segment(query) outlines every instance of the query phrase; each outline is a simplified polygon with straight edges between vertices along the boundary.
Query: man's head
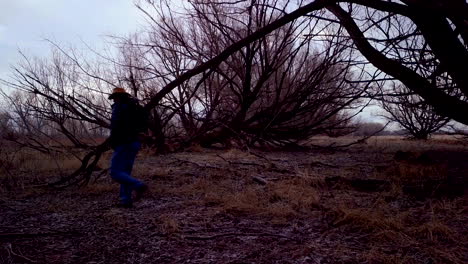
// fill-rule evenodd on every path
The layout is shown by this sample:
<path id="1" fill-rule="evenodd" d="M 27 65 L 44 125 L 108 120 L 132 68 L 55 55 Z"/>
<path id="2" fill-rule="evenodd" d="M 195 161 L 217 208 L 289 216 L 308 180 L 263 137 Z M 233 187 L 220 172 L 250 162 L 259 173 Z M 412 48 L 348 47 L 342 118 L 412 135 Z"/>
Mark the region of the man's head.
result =
<path id="1" fill-rule="evenodd" d="M 116 87 L 118 88 L 114 88 L 112 94 L 107 98 L 114 100 L 114 102 L 118 102 L 122 100 L 130 97 L 130 94 L 127 93 L 124 88 Z"/>

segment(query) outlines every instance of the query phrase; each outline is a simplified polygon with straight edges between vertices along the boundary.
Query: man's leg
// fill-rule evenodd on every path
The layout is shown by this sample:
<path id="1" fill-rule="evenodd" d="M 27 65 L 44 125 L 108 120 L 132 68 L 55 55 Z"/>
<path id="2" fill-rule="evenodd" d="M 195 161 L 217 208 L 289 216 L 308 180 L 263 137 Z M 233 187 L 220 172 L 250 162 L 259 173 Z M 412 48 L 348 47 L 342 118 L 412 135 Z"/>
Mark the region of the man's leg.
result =
<path id="1" fill-rule="evenodd" d="M 130 186 L 126 184 L 121 184 L 120 187 L 120 204 L 127 205 L 132 205 L 132 200 L 131 198 L 132 190 L 131 186 Z"/>
<path id="2" fill-rule="evenodd" d="M 121 203 L 132 204 L 131 196 L 132 190 L 145 185 L 136 179 L 131 177 L 130 174 L 137 153 L 139 149 L 139 144 L 138 142 L 134 144 L 127 144 L 121 145 L 116 147 L 114 151 L 111 163 L 111 177 L 115 180 L 121 184 L 120 193 L 120 197 Z"/>
<path id="3" fill-rule="evenodd" d="M 139 142 L 134 142 L 130 144 L 128 144 L 128 148 L 126 153 L 127 157 L 126 158 L 128 162 L 125 165 L 125 169 L 124 167 L 125 172 L 129 175 L 131 175 L 131 174 L 134 164 L 137 154 L 140 149 L 141 145 Z"/>
<path id="4" fill-rule="evenodd" d="M 132 162 L 127 163 L 126 171 L 130 176 L 132 171 L 135 159 L 136 159 L 137 154 L 141 147 L 141 143 L 139 142 L 135 142 L 131 144 L 128 153 L 128 160 Z M 134 178 L 132 178 L 140 182 L 137 184 L 132 186 L 132 189 L 136 191 L 135 200 L 139 200 L 148 189 L 148 186 L 142 182 Z"/>

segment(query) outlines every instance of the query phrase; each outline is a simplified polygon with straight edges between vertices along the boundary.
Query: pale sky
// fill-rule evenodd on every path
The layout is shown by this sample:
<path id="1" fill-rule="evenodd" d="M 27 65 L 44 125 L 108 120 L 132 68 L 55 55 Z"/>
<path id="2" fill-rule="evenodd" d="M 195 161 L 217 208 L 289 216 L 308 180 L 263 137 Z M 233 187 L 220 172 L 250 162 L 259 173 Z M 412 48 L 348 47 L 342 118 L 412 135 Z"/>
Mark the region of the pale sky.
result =
<path id="1" fill-rule="evenodd" d="M 93 46 L 99 47 L 104 41 L 106 35 L 124 35 L 138 29 L 144 23 L 144 19 L 140 12 L 134 7 L 133 0 L 0 0 L 0 78 L 4 78 L 9 71 L 10 65 L 17 63 L 19 59 L 18 50 L 22 50 L 29 56 L 46 56 L 50 46 L 43 39 L 50 39 L 62 46 L 70 46 L 85 47 L 83 41 Z"/>

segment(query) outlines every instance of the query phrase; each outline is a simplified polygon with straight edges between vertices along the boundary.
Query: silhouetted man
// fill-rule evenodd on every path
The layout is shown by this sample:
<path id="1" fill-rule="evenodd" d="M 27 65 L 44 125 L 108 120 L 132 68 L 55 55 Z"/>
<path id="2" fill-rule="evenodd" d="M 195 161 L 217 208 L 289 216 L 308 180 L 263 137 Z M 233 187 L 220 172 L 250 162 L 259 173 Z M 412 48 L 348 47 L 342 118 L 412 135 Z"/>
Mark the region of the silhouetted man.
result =
<path id="1" fill-rule="evenodd" d="M 122 88 L 115 88 L 109 98 L 113 100 L 111 124 L 110 142 L 111 146 L 114 151 L 111 162 L 110 173 L 112 178 L 120 184 L 120 200 L 117 206 L 124 208 L 132 208 L 132 191 L 136 192 L 135 200 L 138 200 L 147 189 L 147 185 L 137 179 L 131 177 L 131 173 L 136 156 L 141 146 L 139 139 L 141 132 L 136 120 L 138 120 L 137 101 L 133 98 Z"/>

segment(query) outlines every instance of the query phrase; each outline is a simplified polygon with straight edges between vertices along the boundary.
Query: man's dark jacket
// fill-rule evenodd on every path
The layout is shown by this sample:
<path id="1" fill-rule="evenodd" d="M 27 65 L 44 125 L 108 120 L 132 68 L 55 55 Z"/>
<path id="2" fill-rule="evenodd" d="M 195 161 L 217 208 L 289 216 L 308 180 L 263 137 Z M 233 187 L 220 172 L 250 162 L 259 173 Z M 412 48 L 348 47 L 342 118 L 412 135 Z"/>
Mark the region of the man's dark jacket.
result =
<path id="1" fill-rule="evenodd" d="M 126 98 L 118 103 L 113 103 L 112 108 L 111 127 L 110 140 L 111 146 L 114 148 L 119 145 L 126 144 L 138 141 L 139 132 L 135 124 L 136 116 L 135 118 L 136 111 L 136 107 L 137 101 L 132 98 Z"/>

